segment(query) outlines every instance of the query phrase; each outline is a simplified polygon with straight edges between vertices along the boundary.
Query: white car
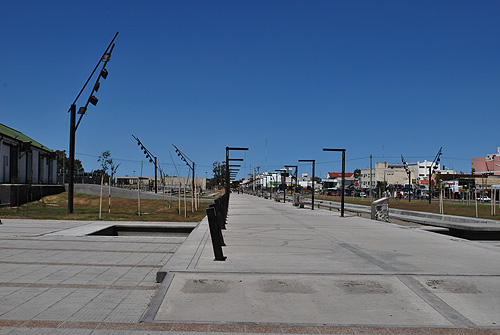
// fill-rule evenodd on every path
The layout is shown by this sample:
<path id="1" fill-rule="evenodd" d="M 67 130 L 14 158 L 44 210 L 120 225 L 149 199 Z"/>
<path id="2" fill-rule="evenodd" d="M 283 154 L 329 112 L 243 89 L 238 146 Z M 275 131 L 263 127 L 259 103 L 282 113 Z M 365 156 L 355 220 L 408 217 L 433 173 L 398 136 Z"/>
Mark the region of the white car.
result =
<path id="1" fill-rule="evenodd" d="M 484 197 L 480 197 L 476 200 L 483 202 L 490 202 L 491 200 L 491 198 L 486 196 L 482 196 Z"/>

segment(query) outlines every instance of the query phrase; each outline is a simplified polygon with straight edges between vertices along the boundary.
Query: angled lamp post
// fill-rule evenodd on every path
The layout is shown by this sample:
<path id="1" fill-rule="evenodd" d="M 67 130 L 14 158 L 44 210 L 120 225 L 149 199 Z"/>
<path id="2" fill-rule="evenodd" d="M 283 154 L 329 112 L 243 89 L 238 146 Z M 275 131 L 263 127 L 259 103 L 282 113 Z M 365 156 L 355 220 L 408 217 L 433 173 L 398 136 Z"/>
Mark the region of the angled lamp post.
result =
<path id="1" fill-rule="evenodd" d="M 195 187 L 195 162 L 193 161 L 179 149 L 178 148 L 178 147 L 173 144 L 171 145 L 174 147 L 177 154 L 181 159 L 181 160 L 185 162 L 188 167 L 192 170 L 192 191 L 194 197 Z"/>
<path id="2" fill-rule="evenodd" d="M 411 202 L 411 170 L 409 168 L 408 164 L 405 160 L 402 154 L 401 156 L 402 162 L 406 171 L 407 175 L 408 175 L 409 185 L 409 189 L 408 194 L 409 202 Z"/>
<path id="3" fill-rule="evenodd" d="M 312 198 L 312 208 L 310 209 L 314 210 L 314 198 L 315 190 L 314 186 L 315 178 L 315 160 L 297 160 L 300 162 L 312 162 Z"/>
<path id="4" fill-rule="evenodd" d="M 68 193 L 68 213 L 73 214 L 74 190 L 74 173 L 75 151 L 75 139 L 76 131 L 83 117 L 86 113 L 89 103 L 96 106 L 99 100 L 93 94 L 98 91 L 100 87 L 100 78 L 106 79 L 108 75 L 108 71 L 106 70 L 106 66 L 110 58 L 115 45 L 114 41 L 118 35 L 118 31 L 108 46 L 81 90 L 71 105 L 69 110 L 70 116 L 70 130 L 69 153 L 69 170 Z M 81 95 L 99 67 L 102 62 L 103 65 L 93 88 L 85 105 L 79 108 L 78 113 L 80 116 L 78 121 L 76 124 L 76 104 Z"/>
<path id="5" fill-rule="evenodd" d="M 139 145 L 142 151 L 143 151 L 150 163 L 153 163 L 155 167 L 155 192 L 156 194 L 158 190 L 157 175 L 158 166 L 157 163 L 157 157 L 152 154 L 144 145 L 139 139 L 133 135 L 131 136 L 137 141 L 138 147 Z"/>
<path id="6" fill-rule="evenodd" d="M 344 217 L 345 194 L 345 155 L 346 149 L 336 149 L 324 148 L 323 151 L 327 151 L 342 152 L 342 179 L 341 208 L 341 217 Z"/>
<path id="7" fill-rule="evenodd" d="M 441 147 L 435 157 L 433 161 L 429 167 L 429 204 L 431 204 L 432 192 L 433 187 L 432 186 L 432 175 L 437 168 L 437 164 L 440 160 L 440 156 L 442 155 L 442 147 Z"/>

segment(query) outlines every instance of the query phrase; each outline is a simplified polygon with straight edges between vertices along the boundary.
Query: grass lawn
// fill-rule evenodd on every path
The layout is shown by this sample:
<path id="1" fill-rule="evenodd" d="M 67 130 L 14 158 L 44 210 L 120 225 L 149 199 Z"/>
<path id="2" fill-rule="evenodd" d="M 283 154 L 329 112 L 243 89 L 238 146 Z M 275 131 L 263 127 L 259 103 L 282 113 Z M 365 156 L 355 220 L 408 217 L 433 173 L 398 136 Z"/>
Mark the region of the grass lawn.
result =
<path id="1" fill-rule="evenodd" d="M 434 213 L 439 214 L 439 200 L 435 200 L 433 199 L 430 205 L 427 200 L 413 200 L 410 202 L 406 199 L 391 199 L 389 201 L 389 208 L 394 208 L 399 209 Z M 476 211 L 475 202 L 471 201 L 468 206 L 466 202 L 448 202 L 444 201 L 444 214 L 471 217 L 476 217 Z M 478 218 L 500 220 L 500 208 L 497 207 L 497 216 L 491 216 L 491 203 L 478 203 Z M 370 206 L 371 203 L 369 198 L 359 198 L 345 197 L 345 202 L 355 204 Z M 341 202 L 341 201 L 339 196 L 315 196 L 316 199 Z"/>
<path id="2" fill-rule="evenodd" d="M 181 216 L 178 211 L 179 205 L 178 200 L 172 201 L 171 209 L 169 209 L 169 200 L 149 200 L 141 199 L 141 216 L 138 215 L 138 199 L 111 198 L 111 213 L 108 213 L 108 198 L 103 196 L 102 209 L 102 220 L 109 221 L 152 221 L 175 222 L 197 222 L 203 219 L 206 215 L 206 210 L 208 203 L 201 202 L 197 212 L 193 213 L 191 209 L 191 201 L 186 201 L 187 209 L 187 218 L 184 214 L 184 201 L 181 201 Z M 59 194 L 45 197 L 40 200 L 25 204 L 19 207 L 6 207 L 0 209 L 0 218 L 54 219 L 59 220 L 99 220 L 99 208 L 100 196 L 95 196 L 75 193 L 74 198 L 74 214 L 67 214 L 67 202 L 68 192 Z"/>

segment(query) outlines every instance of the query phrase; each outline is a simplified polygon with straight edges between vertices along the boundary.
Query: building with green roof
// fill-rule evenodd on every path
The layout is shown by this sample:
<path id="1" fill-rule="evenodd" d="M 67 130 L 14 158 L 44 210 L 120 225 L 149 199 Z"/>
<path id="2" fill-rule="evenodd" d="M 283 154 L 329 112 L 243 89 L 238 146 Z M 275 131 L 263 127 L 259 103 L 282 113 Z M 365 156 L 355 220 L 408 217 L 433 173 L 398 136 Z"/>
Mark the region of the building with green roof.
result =
<path id="1" fill-rule="evenodd" d="M 57 158 L 54 151 L 46 147 L 37 141 L 18 131 L 0 123 L 0 184 L 57 184 Z"/>

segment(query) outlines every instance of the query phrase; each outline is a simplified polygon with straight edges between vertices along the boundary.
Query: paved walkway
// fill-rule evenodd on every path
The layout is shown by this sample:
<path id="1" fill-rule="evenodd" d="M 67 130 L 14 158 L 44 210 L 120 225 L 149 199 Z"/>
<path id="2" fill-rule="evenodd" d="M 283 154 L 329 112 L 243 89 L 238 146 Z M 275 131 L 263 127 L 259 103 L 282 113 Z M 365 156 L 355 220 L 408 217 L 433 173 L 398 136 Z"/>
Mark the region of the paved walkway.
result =
<path id="1" fill-rule="evenodd" d="M 63 221 L 36 221 L 4 220 L 0 230 L 0 334 L 147 334 L 197 332 L 218 333 L 383 334 L 500 334 L 500 246 L 463 240 L 418 229 L 377 222 L 355 216 L 342 218 L 334 211 L 298 209 L 293 206 L 247 195 L 232 194 L 227 229 L 224 233 L 226 262 L 214 261 L 207 221 L 203 220 L 185 241 L 179 237 L 133 237 L 80 236 L 70 233 L 98 223 Z M 166 275 L 161 285 L 155 283 L 157 272 Z"/>

